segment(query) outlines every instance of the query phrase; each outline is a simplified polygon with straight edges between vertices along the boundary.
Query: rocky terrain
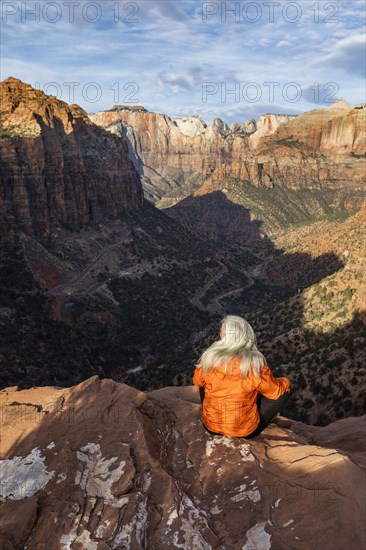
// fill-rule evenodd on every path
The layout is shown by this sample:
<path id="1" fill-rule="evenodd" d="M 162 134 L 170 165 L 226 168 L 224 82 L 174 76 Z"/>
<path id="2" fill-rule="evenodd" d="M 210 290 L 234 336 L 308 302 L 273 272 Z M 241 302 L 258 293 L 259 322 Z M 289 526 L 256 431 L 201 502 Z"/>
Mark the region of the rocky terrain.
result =
<path id="1" fill-rule="evenodd" d="M 142 208 L 143 192 L 139 176 L 129 158 L 127 145 L 123 139 L 119 139 L 92 123 L 84 111 L 77 105 L 69 105 L 37 90 L 15 78 L 9 78 L 0 83 L 1 104 L 0 117 L 0 147 L 2 182 L 0 193 L 1 236 L 3 240 L 13 239 L 16 231 L 20 230 L 26 234 L 44 237 L 57 234 L 63 230 L 79 230 L 104 218 L 123 217 L 124 212 Z"/>
<path id="2" fill-rule="evenodd" d="M 337 421 L 324 428 L 311 427 L 295 421 L 289 429 L 272 424 L 254 440 L 213 435 L 206 433 L 200 421 L 201 409 L 197 387 L 168 388 L 144 393 L 130 386 L 95 376 L 72 388 L 43 387 L 20 391 L 15 387 L 5 388 L 0 393 L 3 427 L 0 468 L 6 482 L 1 484 L 1 548 L 5 550 L 46 550 L 169 549 L 178 548 L 190 550 L 307 550 L 318 546 L 327 550 L 346 548 L 362 549 L 366 545 L 363 523 L 365 512 L 365 416 Z"/>
<path id="3" fill-rule="evenodd" d="M 243 211 L 237 231 L 246 232 L 245 210 L 249 208 L 264 224 L 265 230 L 270 233 L 295 223 L 304 222 L 355 211 L 362 201 L 365 179 L 365 126 L 366 110 L 363 104 L 352 107 L 342 100 L 323 109 L 314 109 L 297 116 L 270 114 L 229 127 L 221 119 L 215 119 L 209 126 L 198 116 L 178 118 L 125 106 L 89 115 L 92 121 L 113 133 L 124 136 L 129 144 L 131 157 L 142 178 L 145 195 L 160 208 L 165 208 L 168 214 L 208 234 L 215 232 L 221 236 L 221 220 L 225 217 L 224 230 L 235 237 L 234 227 Z M 219 213 L 226 199 L 229 203 L 223 215 Z"/>

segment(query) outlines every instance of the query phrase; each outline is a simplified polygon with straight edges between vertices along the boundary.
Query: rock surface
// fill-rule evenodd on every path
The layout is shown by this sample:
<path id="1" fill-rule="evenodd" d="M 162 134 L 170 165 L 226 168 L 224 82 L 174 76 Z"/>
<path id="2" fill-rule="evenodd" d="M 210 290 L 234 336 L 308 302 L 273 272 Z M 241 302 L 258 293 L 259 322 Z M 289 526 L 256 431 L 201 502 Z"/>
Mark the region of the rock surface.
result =
<path id="1" fill-rule="evenodd" d="M 103 217 L 113 218 L 127 210 L 141 209 L 143 192 L 139 176 L 129 158 L 127 143 L 91 123 L 86 113 L 77 105 L 69 105 L 43 93 L 14 78 L 9 78 L 0 83 L 1 103 L 0 121 L 1 125 L 0 152 L 1 156 L 1 176 L 0 199 L 1 233 L 9 239 L 15 227 L 30 235 L 43 236 L 66 229 L 77 230 L 86 224 L 98 222 Z"/>
<path id="2" fill-rule="evenodd" d="M 141 174 L 146 196 L 160 207 L 170 207 L 193 192 L 207 194 L 219 183 L 230 177 L 248 181 L 256 187 L 300 189 L 317 189 L 346 187 L 350 189 L 361 189 L 365 182 L 365 163 L 366 109 L 362 104 L 351 107 L 345 101 L 341 100 L 325 108 L 311 110 L 299 115 L 267 114 L 259 118 L 258 122 L 252 119 L 241 124 L 235 123 L 230 128 L 221 119 L 216 119 L 208 126 L 198 115 L 180 119 L 157 113 L 131 109 L 103 111 L 90 115 L 91 121 L 114 133 L 126 137 L 135 166 Z"/>
<path id="3" fill-rule="evenodd" d="M 170 387 L 145 393 L 128 386 L 95 376 L 72 388 L 40 387 L 18 392 L 16 386 L 0 391 L 3 431 L 1 452 L 2 490 L 1 515 L 3 522 L 1 545 L 3 549 L 51 550 L 164 549 L 276 550 L 320 548 L 363 548 L 365 543 L 363 521 L 365 509 L 364 478 L 364 463 L 360 454 L 365 433 L 365 417 L 342 420 L 323 428 L 314 428 L 295 421 L 289 430 L 272 424 L 254 440 L 213 436 L 205 432 L 200 421 L 201 408 L 197 387 Z"/>

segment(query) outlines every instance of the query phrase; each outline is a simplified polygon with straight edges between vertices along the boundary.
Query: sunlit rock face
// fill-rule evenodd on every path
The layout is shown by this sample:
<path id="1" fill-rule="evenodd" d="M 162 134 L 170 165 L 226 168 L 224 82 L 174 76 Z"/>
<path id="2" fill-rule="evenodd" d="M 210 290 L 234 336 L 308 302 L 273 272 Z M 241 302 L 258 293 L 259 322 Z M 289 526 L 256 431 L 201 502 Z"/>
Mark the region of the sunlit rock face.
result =
<path id="1" fill-rule="evenodd" d="M 12 230 L 19 229 L 30 235 L 43 236 L 66 229 L 77 230 L 88 223 L 96 223 L 104 217 L 123 216 L 123 212 L 140 209 L 143 201 L 143 192 L 139 176 L 130 160 L 126 142 L 92 124 L 87 115 L 78 105 L 69 105 L 52 96 L 48 96 L 15 78 L 8 78 L 0 84 L 1 102 L 1 132 L 0 145 L 1 167 L 0 204 L 0 229 L 3 235 L 11 234 Z"/>
<path id="2" fill-rule="evenodd" d="M 335 548 L 363 548 L 365 542 L 362 528 L 365 508 L 364 495 L 364 453 L 365 417 L 344 419 L 320 429 L 294 421 L 289 429 L 272 424 L 254 441 L 207 434 L 201 425 L 201 407 L 197 387 L 170 387 L 145 393 L 123 384 L 95 376 L 71 388 L 41 387 L 20 391 L 15 386 L 0 391 L 0 405 L 3 412 L 3 434 L 0 469 L 7 482 L 2 484 L 0 509 L 3 522 L 1 545 L 3 549 L 76 548 L 81 550 L 130 549 L 258 549 L 262 550 L 319 547 L 331 550 Z"/>
<path id="3" fill-rule="evenodd" d="M 260 117 L 258 121 L 252 120 L 232 124 L 230 129 L 223 120 L 216 118 L 209 126 L 197 115 L 184 118 L 175 118 L 134 107 L 104 111 L 89 115 L 92 121 L 113 133 L 124 136 L 129 143 L 130 155 L 141 175 L 146 196 L 160 207 L 169 207 L 196 190 L 204 183 L 203 192 L 215 188 L 229 177 L 248 181 L 256 187 L 299 189 L 318 189 L 333 188 L 363 189 L 365 182 L 365 168 L 366 108 L 362 103 L 353 107 L 340 100 L 326 108 L 310 110 L 300 115 L 273 114 L 269 113 Z"/>

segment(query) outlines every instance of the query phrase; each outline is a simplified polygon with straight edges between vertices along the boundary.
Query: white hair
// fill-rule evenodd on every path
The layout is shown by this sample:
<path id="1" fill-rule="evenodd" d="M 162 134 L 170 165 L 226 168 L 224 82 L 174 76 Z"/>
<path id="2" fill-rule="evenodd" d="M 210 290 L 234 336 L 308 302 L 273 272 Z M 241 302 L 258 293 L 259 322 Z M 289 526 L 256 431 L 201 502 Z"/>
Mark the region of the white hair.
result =
<path id="1" fill-rule="evenodd" d="M 225 374 L 230 360 L 235 356 L 242 357 L 239 365 L 241 378 L 246 378 L 251 370 L 255 376 L 260 377 L 261 368 L 266 364 L 266 360 L 262 353 L 256 348 L 257 340 L 253 329 L 249 323 L 241 317 L 234 315 L 227 315 L 223 320 L 221 326 L 225 332 L 223 338 L 215 342 L 207 349 L 202 354 L 196 366 L 201 366 L 203 370 L 206 374 L 211 368 L 216 368 L 223 364 L 225 365 L 224 370 Z"/>

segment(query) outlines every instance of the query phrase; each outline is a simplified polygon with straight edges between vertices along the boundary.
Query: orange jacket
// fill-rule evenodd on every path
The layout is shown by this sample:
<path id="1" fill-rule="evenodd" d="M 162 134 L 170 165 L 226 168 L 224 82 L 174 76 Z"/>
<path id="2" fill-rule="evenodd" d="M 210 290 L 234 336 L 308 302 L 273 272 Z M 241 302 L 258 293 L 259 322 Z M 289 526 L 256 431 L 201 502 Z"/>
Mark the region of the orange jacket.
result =
<path id="1" fill-rule="evenodd" d="M 196 367 L 192 380 L 193 384 L 204 387 L 205 394 L 202 406 L 202 420 L 205 426 L 211 430 L 229 436 L 247 436 L 258 426 L 260 418 L 256 402 L 258 392 L 270 399 L 277 399 L 289 390 L 291 383 L 289 379 L 285 377 L 275 378 L 267 364 L 261 369 L 261 378 L 257 378 L 251 373 L 245 379 L 241 379 L 238 365 L 240 360 L 238 355 L 231 359 L 225 376 L 223 365 L 218 368 L 211 369 L 207 374 L 203 372 L 202 367 Z"/>

